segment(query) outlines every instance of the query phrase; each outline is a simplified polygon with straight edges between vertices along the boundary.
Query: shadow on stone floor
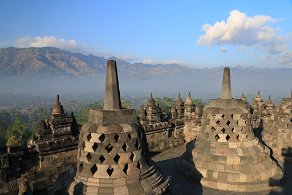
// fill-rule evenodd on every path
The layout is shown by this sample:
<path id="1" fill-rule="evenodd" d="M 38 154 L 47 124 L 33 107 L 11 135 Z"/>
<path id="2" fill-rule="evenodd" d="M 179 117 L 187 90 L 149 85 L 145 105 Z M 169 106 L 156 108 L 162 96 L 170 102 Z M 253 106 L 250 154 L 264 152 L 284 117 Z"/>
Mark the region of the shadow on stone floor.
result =
<path id="1" fill-rule="evenodd" d="M 291 159 L 292 155 L 292 148 L 289 147 L 288 149 L 283 149 L 283 150 L 282 154 L 286 157 L 284 158 L 283 171 L 283 179 L 281 185 L 278 189 L 274 190 L 273 190 L 268 194 L 271 195 L 292 195 L 292 163 L 290 159 Z"/>
<path id="2" fill-rule="evenodd" d="M 156 152 L 150 151 L 148 155 L 149 158 L 151 158 L 161 153 L 162 152 Z"/>
<path id="3" fill-rule="evenodd" d="M 202 186 L 200 183 L 200 177 L 196 179 L 190 176 L 194 174 L 190 169 L 190 174 L 187 174 L 178 170 L 176 166 L 179 166 L 178 161 L 179 163 L 182 159 L 182 154 L 185 155 L 189 155 L 189 153 L 185 152 L 184 154 L 185 148 L 180 154 L 176 153 L 175 157 L 171 158 L 167 158 L 174 154 L 170 151 L 168 155 L 167 152 L 162 159 L 157 161 L 156 162 L 156 163 L 159 168 L 166 176 L 170 176 L 172 181 L 171 183 L 172 187 L 175 192 L 175 195 L 187 195 L 189 194 L 200 195 L 204 192 L 202 190 Z M 193 142 L 186 145 L 186 149 L 188 146 L 191 151 L 193 146 L 194 148 L 194 142 Z M 192 155 L 188 157 L 192 159 Z M 194 168 L 195 168 L 195 164 L 192 164 Z"/>
<path id="4" fill-rule="evenodd" d="M 171 183 L 172 187 L 174 190 L 176 195 L 189 195 L 187 194 L 201 195 L 202 193 L 202 186 L 199 181 L 192 178 L 185 178 L 185 176 L 176 170 L 176 164 L 178 161 L 180 157 L 170 159 L 156 162 L 157 166 L 158 166 L 160 171 L 164 173 L 166 176 L 170 176 L 171 178 Z"/>

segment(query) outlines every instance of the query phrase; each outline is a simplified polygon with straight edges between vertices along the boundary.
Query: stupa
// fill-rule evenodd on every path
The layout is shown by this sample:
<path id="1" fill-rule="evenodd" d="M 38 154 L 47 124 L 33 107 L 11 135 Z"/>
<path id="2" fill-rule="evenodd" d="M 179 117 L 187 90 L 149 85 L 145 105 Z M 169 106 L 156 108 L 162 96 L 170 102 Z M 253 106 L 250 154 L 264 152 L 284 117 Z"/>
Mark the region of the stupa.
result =
<path id="1" fill-rule="evenodd" d="M 142 145 L 142 134 L 137 123 L 136 113 L 134 109 L 122 109 L 121 106 L 118 77 L 117 73 L 116 62 L 110 59 L 107 63 L 106 83 L 104 101 L 104 108 L 101 110 L 90 110 L 88 120 L 82 127 L 78 149 L 77 166 L 77 172 L 73 182 L 69 188 L 69 194 L 123 194 L 127 195 L 150 194 L 163 194 L 168 190 L 170 179 L 162 176 L 156 169 L 154 162 L 145 157 Z"/>
<path id="2" fill-rule="evenodd" d="M 205 107 L 202 119 L 202 129 L 197 139 L 187 145 L 187 151 L 182 157 L 177 167 L 188 176 L 192 176 L 201 180 L 201 184 L 207 187 L 221 190 L 243 192 L 252 192 L 270 189 L 272 184 L 277 184 L 282 177 L 281 169 L 277 165 L 270 157 L 270 152 L 269 148 L 260 143 L 258 138 L 254 136 L 251 124 L 251 117 L 249 105 L 241 99 L 233 99 L 231 91 L 230 68 L 224 68 L 224 72 L 222 85 L 221 98 L 211 100 L 209 104 Z"/>
<path id="3" fill-rule="evenodd" d="M 292 161 L 291 151 L 289 151 L 289 148 L 292 148 L 292 90 L 291 92 L 291 97 L 289 98 L 283 98 L 275 114 L 275 123 L 273 123 L 272 127 L 263 131 L 263 138 L 265 142 L 268 146 L 272 148 L 274 157 L 278 160 L 281 165 L 283 165 L 284 161 L 284 159 L 291 161 Z M 286 153 L 288 152 L 289 154 Z"/>

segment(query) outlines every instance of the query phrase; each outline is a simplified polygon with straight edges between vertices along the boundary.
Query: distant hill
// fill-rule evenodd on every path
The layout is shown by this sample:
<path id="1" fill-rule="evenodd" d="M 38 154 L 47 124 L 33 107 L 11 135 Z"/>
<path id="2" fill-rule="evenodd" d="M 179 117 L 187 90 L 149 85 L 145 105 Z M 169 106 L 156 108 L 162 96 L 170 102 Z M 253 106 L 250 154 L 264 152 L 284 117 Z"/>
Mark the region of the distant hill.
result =
<path id="1" fill-rule="evenodd" d="M 109 59 L 92 55 L 86 55 L 78 53 L 74 53 L 56 48 L 49 47 L 39 48 L 11 48 L 0 48 L 0 94 L 12 94 L 16 93 L 25 94 L 54 94 L 58 93 L 83 95 L 87 93 L 94 94 L 102 94 L 103 90 L 106 62 Z M 194 97 L 206 99 L 218 97 L 220 93 L 221 82 L 223 67 L 209 68 L 191 68 L 175 64 L 165 64 L 167 65 L 155 64 L 131 63 L 117 58 L 111 57 L 117 61 L 122 93 L 136 95 L 148 95 L 151 91 L 158 95 L 173 95 L 181 92 L 184 97 L 190 90 Z M 231 68 L 233 94 L 238 97 L 243 92 L 253 97 L 259 89 L 266 98 L 270 94 L 277 99 L 289 95 L 292 87 L 292 69 L 286 68 L 266 68 L 244 67 L 239 66 Z"/>
<path id="2" fill-rule="evenodd" d="M 105 74 L 106 61 L 109 59 L 92 55 L 85 55 L 78 53 L 73 53 L 53 47 L 33 48 L 16 48 L 10 47 L 8 48 L 0 48 L 0 76 L 15 76 L 19 75 L 23 76 L 46 75 L 57 75 L 86 76 L 96 76 Z M 175 75 L 187 72 L 189 69 L 185 67 L 174 64 L 164 65 L 151 65 L 139 63 L 132 64 L 123 60 L 112 57 L 111 59 L 117 60 L 118 64 L 119 70 L 123 76 L 132 77 L 142 77 L 145 75 L 152 75 L 156 76 L 163 75 Z"/>

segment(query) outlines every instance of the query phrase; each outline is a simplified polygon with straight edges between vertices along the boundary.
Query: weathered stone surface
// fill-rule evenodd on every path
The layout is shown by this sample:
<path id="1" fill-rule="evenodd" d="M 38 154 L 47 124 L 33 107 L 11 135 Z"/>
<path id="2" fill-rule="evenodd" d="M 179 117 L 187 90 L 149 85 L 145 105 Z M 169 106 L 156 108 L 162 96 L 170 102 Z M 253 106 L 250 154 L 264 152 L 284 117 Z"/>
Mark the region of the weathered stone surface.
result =
<path id="1" fill-rule="evenodd" d="M 227 67 L 225 67 L 224 70 L 222 83 L 221 98 L 222 99 L 230 99 L 232 98 L 231 85 L 230 69 Z"/>
<path id="2" fill-rule="evenodd" d="M 91 110 L 89 114 L 89 118 L 87 123 L 83 125 L 80 135 L 77 162 L 77 173 L 69 189 L 69 194 L 128 194 L 132 195 L 141 194 L 162 194 L 168 190 L 169 182 L 169 178 L 165 178 L 157 171 L 153 162 L 145 156 L 145 152 L 143 146 L 143 141 L 142 132 L 137 122 L 136 118 L 135 111 L 131 109 L 119 109 L 120 107 L 112 105 L 111 100 L 115 99 L 115 102 L 121 102 L 117 93 L 108 93 L 106 88 L 106 94 L 105 99 L 109 98 L 110 102 L 104 108 L 104 110 Z M 108 74 L 106 83 L 115 88 L 115 91 L 119 91 L 116 71 L 115 74 Z M 116 69 L 115 62 L 108 62 L 108 73 Z"/>
<path id="3" fill-rule="evenodd" d="M 194 144 L 189 146 L 178 167 L 183 171 L 187 171 L 192 170 L 195 178 L 201 179 L 201 185 L 216 189 L 232 191 L 244 191 L 249 192 L 270 189 L 270 181 L 272 178 L 279 182 L 282 175 L 281 169 L 277 165 L 270 157 L 270 150 L 260 142 L 254 135 L 252 129 L 250 108 L 247 103 L 240 99 L 231 99 L 231 89 L 229 95 L 225 96 L 222 94 L 224 98 L 211 100 L 209 104 L 205 107 L 202 119 L 202 130 L 199 135 Z M 230 80 L 226 79 L 226 68 L 224 70 L 223 86 L 227 81 L 227 85 L 230 85 Z"/>
<path id="4" fill-rule="evenodd" d="M 120 93 L 119 88 L 118 76 L 117 71 L 116 62 L 113 60 L 109 60 L 107 63 L 106 82 L 105 88 L 104 103 L 104 109 L 106 110 L 110 110 L 121 109 Z"/>
<path id="5" fill-rule="evenodd" d="M 0 152 L 0 194 L 10 193 L 13 194 L 17 194 L 29 193 L 38 194 L 42 193 L 44 194 L 53 193 L 59 190 L 65 189 L 68 185 L 68 181 L 66 178 L 74 169 L 77 156 L 77 151 L 79 127 L 73 115 L 69 117 L 64 111 L 58 95 L 52 111 L 51 117 L 41 122 L 35 137 L 30 141 L 29 148 L 11 147 L 3 148 Z"/>
<path id="6" fill-rule="evenodd" d="M 268 146 L 273 150 L 273 154 L 278 161 L 283 167 L 284 159 L 292 161 L 292 152 L 288 150 L 292 148 L 292 93 L 290 98 L 283 98 L 280 104 L 277 108 L 277 110 L 272 113 L 274 117 L 274 123 L 273 123 L 269 126 L 263 129 L 263 139 Z"/>

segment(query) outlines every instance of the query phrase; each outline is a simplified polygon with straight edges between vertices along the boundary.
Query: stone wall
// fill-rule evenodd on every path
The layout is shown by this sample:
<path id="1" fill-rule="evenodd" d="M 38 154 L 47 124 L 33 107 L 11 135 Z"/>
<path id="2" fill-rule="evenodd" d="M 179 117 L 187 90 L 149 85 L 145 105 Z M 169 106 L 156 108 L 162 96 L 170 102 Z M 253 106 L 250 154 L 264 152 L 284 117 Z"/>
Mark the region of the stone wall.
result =
<path id="1" fill-rule="evenodd" d="M 174 127 L 162 129 L 159 129 L 155 131 L 146 132 L 146 138 L 148 143 L 148 147 L 149 151 L 155 152 L 173 148 L 180 146 L 184 144 L 184 135 L 183 131 L 184 127 L 182 126 L 177 126 L 179 127 Z"/>
<path id="2" fill-rule="evenodd" d="M 185 120 L 184 132 L 185 142 L 189 142 L 195 139 L 200 132 L 202 128 L 201 125 L 201 121 L 199 120 Z"/>
<path id="3" fill-rule="evenodd" d="M 4 148 L 0 154 L 0 194 L 21 194 L 25 192 L 30 192 L 40 194 L 49 194 L 49 191 L 57 191 L 62 189 L 60 188 L 66 188 L 66 182 L 68 183 L 64 177 L 68 172 L 74 170 L 76 162 L 77 156 L 77 142 L 76 144 L 76 148 L 68 151 L 59 152 L 44 156 L 39 156 L 39 153 L 33 148 L 20 148 L 16 147 Z"/>

